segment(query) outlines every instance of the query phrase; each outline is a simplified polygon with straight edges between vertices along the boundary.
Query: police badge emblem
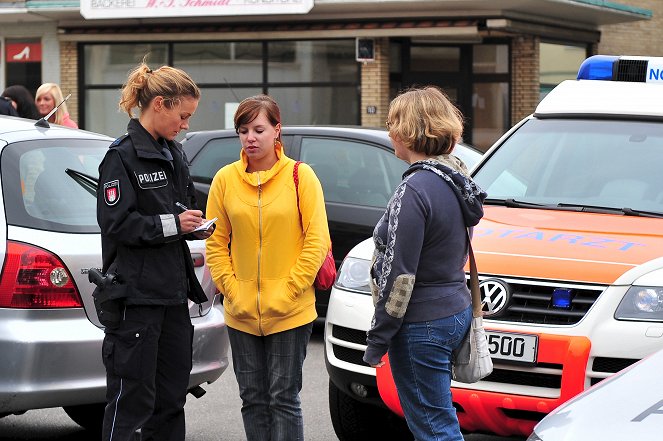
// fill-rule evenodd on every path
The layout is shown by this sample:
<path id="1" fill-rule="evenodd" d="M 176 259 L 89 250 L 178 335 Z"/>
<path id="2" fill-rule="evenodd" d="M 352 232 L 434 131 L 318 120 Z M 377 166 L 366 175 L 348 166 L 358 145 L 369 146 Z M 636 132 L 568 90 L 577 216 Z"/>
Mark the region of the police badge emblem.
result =
<path id="1" fill-rule="evenodd" d="M 104 196 L 106 204 L 110 206 L 115 205 L 119 201 L 120 195 L 120 189 L 119 180 L 116 180 L 104 183 Z"/>

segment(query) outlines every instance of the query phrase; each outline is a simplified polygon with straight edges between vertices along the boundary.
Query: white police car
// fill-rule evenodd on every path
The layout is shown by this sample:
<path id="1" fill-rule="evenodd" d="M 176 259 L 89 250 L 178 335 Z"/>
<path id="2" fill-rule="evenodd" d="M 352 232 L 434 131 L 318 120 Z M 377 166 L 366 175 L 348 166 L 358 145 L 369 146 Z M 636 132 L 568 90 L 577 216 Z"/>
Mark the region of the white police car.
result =
<path id="1" fill-rule="evenodd" d="M 488 194 L 484 217 L 474 231 L 473 243 L 488 317 L 484 321 L 494 362 L 494 374 L 473 385 L 453 383 L 453 400 L 463 430 L 489 432 L 504 436 L 528 436 L 537 422 L 550 412 L 584 390 L 663 347 L 663 59 L 597 56 L 588 58 L 580 67 L 577 79 L 562 82 L 544 98 L 533 113 L 509 130 L 484 156 L 471 175 Z M 370 239 L 356 246 L 346 257 L 331 295 L 325 330 L 326 363 L 330 378 L 330 410 L 335 429 L 341 441 L 360 439 L 383 425 L 384 406 L 397 415 L 403 415 L 389 369 L 372 369 L 361 360 L 374 309 L 367 284 L 373 246 Z"/>

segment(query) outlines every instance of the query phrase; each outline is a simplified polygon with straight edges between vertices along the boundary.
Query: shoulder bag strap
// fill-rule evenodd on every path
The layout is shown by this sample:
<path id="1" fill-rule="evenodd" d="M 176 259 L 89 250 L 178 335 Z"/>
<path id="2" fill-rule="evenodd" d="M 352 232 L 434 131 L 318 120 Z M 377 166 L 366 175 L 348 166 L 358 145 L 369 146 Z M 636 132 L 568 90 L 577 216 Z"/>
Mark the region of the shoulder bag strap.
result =
<path id="1" fill-rule="evenodd" d="M 471 238 L 469 234 L 469 228 L 467 231 L 468 244 L 469 252 L 470 274 L 470 288 L 472 300 L 473 312 L 473 317 L 483 317 L 483 311 L 482 313 L 483 306 L 481 300 L 481 296 L 480 292 L 477 268 L 471 242 Z"/>

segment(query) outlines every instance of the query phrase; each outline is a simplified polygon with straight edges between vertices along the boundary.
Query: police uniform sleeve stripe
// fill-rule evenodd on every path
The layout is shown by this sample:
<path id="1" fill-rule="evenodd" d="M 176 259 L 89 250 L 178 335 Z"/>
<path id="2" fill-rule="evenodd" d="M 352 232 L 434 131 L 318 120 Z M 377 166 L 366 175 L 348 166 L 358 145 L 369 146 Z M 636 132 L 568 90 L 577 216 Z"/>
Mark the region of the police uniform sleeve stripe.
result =
<path id="1" fill-rule="evenodd" d="M 162 214 L 158 216 L 160 216 L 163 232 L 164 237 L 168 237 L 173 236 L 178 234 L 175 218 L 173 214 Z"/>

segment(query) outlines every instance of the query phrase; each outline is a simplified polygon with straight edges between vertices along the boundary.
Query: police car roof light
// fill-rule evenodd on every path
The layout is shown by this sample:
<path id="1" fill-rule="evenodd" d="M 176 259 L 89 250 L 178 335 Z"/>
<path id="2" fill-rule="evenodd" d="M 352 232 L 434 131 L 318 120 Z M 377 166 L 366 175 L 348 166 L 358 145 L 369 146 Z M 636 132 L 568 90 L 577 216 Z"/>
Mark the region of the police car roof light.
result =
<path id="1" fill-rule="evenodd" d="M 586 59 L 580 66 L 577 77 L 578 80 L 598 80 L 609 81 L 613 80 L 613 69 L 615 62 L 620 58 L 616 56 L 595 55 Z"/>
<path id="2" fill-rule="evenodd" d="M 663 57 L 623 56 L 616 56 L 596 55 L 586 59 L 580 66 L 577 77 L 578 80 L 596 80 L 626 82 L 651 83 L 663 84 Z"/>

